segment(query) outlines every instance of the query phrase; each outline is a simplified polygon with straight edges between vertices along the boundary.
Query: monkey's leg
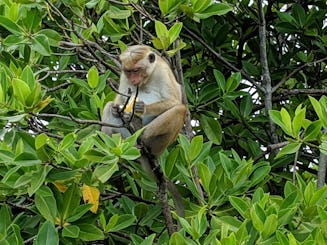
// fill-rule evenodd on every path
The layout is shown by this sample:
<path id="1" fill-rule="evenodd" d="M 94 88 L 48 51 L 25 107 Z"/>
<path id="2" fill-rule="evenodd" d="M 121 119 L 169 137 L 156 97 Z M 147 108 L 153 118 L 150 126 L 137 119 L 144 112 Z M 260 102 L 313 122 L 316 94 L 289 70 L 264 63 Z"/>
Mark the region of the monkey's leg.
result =
<path id="1" fill-rule="evenodd" d="M 108 102 L 105 107 L 103 111 L 102 121 L 108 123 L 115 125 L 123 125 L 123 123 L 122 119 L 118 116 L 114 115 L 113 111 L 113 107 L 114 103 L 112 102 Z M 101 131 L 106 134 L 111 136 L 112 134 L 116 133 L 120 133 L 122 137 L 122 138 L 126 138 L 130 136 L 132 134 L 126 128 L 122 127 L 112 127 L 102 126 Z"/>
<path id="2" fill-rule="evenodd" d="M 185 117 L 186 113 L 186 106 L 182 104 L 173 107 L 161 114 L 149 123 L 145 128 L 141 136 L 141 140 L 143 141 L 146 146 L 154 156 L 159 156 L 171 143 L 175 141 L 184 124 Z"/>

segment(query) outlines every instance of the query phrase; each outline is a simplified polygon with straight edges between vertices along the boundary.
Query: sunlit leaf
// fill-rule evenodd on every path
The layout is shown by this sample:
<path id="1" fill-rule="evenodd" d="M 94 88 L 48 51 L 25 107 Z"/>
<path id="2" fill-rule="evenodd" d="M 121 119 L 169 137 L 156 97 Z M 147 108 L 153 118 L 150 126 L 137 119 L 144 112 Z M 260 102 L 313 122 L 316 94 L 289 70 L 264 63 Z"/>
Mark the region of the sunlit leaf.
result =
<path id="1" fill-rule="evenodd" d="M 88 85 L 93 89 L 96 88 L 99 82 L 99 74 L 97 69 L 96 66 L 92 66 L 89 70 L 87 76 Z"/>
<path id="2" fill-rule="evenodd" d="M 37 190 L 35 196 L 35 203 L 36 207 L 43 217 L 48 220 L 54 223 L 55 217 L 57 217 L 57 208 L 56 201 L 54 197 L 53 193 L 50 188 L 46 186 L 43 186 Z"/>
<path id="3" fill-rule="evenodd" d="M 94 213 L 96 213 L 98 209 L 100 193 L 97 187 L 89 186 L 85 184 L 83 184 L 82 189 L 83 194 L 83 198 L 84 202 L 88 203 L 93 204 L 92 208 L 90 208 L 90 211 Z"/>
<path id="4" fill-rule="evenodd" d="M 12 33 L 16 35 L 21 35 L 22 33 L 22 32 L 19 26 L 11 20 L 6 17 L 2 15 L 1 17 L 0 15 L 0 25 L 2 26 L 6 29 Z"/>
<path id="5" fill-rule="evenodd" d="M 292 154 L 298 151 L 300 148 L 302 144 L 297 142 L 295 143 L 291 143 L 283 147 L 278 153 L 276 157 L 277 158 L 281 157 L 285 155 Z"/>
<path id="6" fill-rule="evenodd" d="M 62 235 L 63 237 L 78 238 L 80 229 L 78 226 L 74 225 L 70 225 L 65 227 L 64 227 L 62 231 Z"/>
<path id="7" fill-rule="evenodd" d="M 49 56 L 51 55 L 51 51 L 48 38 L 43 34 L 38 34 L 32 37 L 31 36 L 32 45 L 32 49 L 44 56 Z"/>

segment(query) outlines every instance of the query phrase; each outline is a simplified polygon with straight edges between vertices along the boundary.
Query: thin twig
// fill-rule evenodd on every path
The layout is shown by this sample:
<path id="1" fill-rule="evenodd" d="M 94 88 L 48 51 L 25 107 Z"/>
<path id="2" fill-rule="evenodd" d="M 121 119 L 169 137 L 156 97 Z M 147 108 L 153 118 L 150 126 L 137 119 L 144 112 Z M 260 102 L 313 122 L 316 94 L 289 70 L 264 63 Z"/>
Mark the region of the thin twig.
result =
<path id="1" fill-rule="evenodd" d="M 296 178 L 297 168 L 297 164 L 299 153 L 299 152 L 298 150 L 295 154 L 293 165 L 293 177 L 292 181 L 293 179 L 293 184 L 296 184 Z"/>
<path id="2" fill-rule="evenodd" d="M 272 88 L 272 91 L 273 93 L 289 79 L 304 68 L 308 66 L 314 65 L 314 64 L 323 62 L 323 61 L 327 60 L 327 57 L 317 60 L 315 60 L 315 61 L 304 64 L 301 66 L 293 70 L 288 76 L 284 78 L 276 85 Z"/>
<path id="3" fill-rule="evenodd" d="M 104 122 L 95 120 L 80 119 L 76 118 L 71 115 L 70 116 L 66 116 L 57 114 L 41 113 L 37 114 L 33 113 L 31 114 L 36 117 L 47 118 L 56 118 L 66 120 L 73 121 L 80 124 L 95 124 L 97 125 L 110 127 L 119 128 L 123 127 L 123 125 L 117 125 Z"/>
<path id="4" fill-rule="evenodd" d="M 200 37 L 192 31 L 185 26 L 183 26 L 183 30 L 184 28 L 188 33 L 205 47 L 211 53 L 224 65 L 231 70 L 235 72 L 240 72 L 245 79 L 246 79 L 262 91 L 264 91 L 264 88 L 256 81 L 243 70 L 241 70 L 239 69 L 229 62 L 217 52 L 210 46 Z"/>

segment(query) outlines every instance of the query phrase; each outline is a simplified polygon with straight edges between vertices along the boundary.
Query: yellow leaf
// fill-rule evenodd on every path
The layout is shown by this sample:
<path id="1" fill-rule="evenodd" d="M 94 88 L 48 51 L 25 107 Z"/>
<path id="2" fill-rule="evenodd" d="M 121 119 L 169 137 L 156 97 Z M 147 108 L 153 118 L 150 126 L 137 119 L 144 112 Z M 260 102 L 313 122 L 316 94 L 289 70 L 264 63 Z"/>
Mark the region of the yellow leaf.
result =
<path id="1" fill-rule="evenodd" d="M 98 189 L 95 187 L 89 186 L 85 184 L 83 184 L 82 189 L 83 194 L 83 198 L 84 202 L 93 204 L 93 205 L 90 209 L 91 212 L 96 213 L 98 208 L 99 202 L 100 193 Z"/>
<path id="2" fill-rule="evenodd" d="M 56 217 L 55 220 L 55 224 L 57 225 L 61 225 L 61 219 L 58 217 Z"/>
<path id="3" fill-rule="evenodd" d="M 63 193 L 66 191 L 68 187 L 62 183 L 58 182 L 53 182 L 53 183 L 60 192 Z"/>
<path id="4" fill-rule="evenodd" d="M 133 97 L 130 97 L 128 104 L 127 103 L 125 110 L 123 110 L 127 113 L 131 113 L 133 109 L 135 98 L 135 96 L 131 96 Z"/>
<path id="5" fill-rule="evenodd" d="M 53 99 L 53 97 L 52 99 L 49 95 L 45 100 L 41 101 L 34 109 L 34 111 L 38 112 L 39 111 L 40 111 L 48 105 Z"/>

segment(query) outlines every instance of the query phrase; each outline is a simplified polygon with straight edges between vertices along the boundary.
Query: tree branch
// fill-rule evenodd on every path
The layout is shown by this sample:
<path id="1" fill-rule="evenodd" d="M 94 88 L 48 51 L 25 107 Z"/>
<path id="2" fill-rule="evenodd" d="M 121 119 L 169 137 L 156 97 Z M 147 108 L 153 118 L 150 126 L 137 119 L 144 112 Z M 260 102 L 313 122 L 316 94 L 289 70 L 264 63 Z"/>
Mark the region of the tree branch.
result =
<path id="1" fill-rule="evenodd" d="M 288 76 L 284 78 L 276 85 L 272 88 L 272 93 L 273 93 L 289 79 L 295 75 L 296 73 L 300 71 L 304 68 L 308 66 L 314 65 L 315 64 L 320 63 L 326 60 L 327 60 L 327 57 L 320 59 L 315 61 L 304 64 L 301 66 L 293 70 Z"/>
<path id="2" fill-rule="evenodd" d="M 71 115 L 70 116 L 66 116 L 57 114 L 39 113 L 38 114 L 34 113 L 30 114 L 36 117 L 47 118 L 57 118 L 65 120 L 73 121 L 80 124 L 94 124 L 102 126 L 112 127 L 117 128 L 123 127 L 125 125 L 117 125 L 104 122 L 95 120 L 89 120 L 76 118 Z"/>
<path id="3" fill-rule="evenodd" d="M 260 50 L 260 60 L 262 68 L 262 81 L 264 85 L 265 101 L 265 108 L 268 116 L 268 112 L 272 109 L 272 90 L 271 79 L 270 75 L 267 55 L 266 40 L 266 23 L 262 4 L 262 0 L 258 0 L 257 3 L 258 8 L 259 28 Z M 278 142 L 278 137 L 276 133 L 276 126 L 270 118 L 269 120 L 270 128 L 270 132 L 272 139 L 273 144 Z"/>

